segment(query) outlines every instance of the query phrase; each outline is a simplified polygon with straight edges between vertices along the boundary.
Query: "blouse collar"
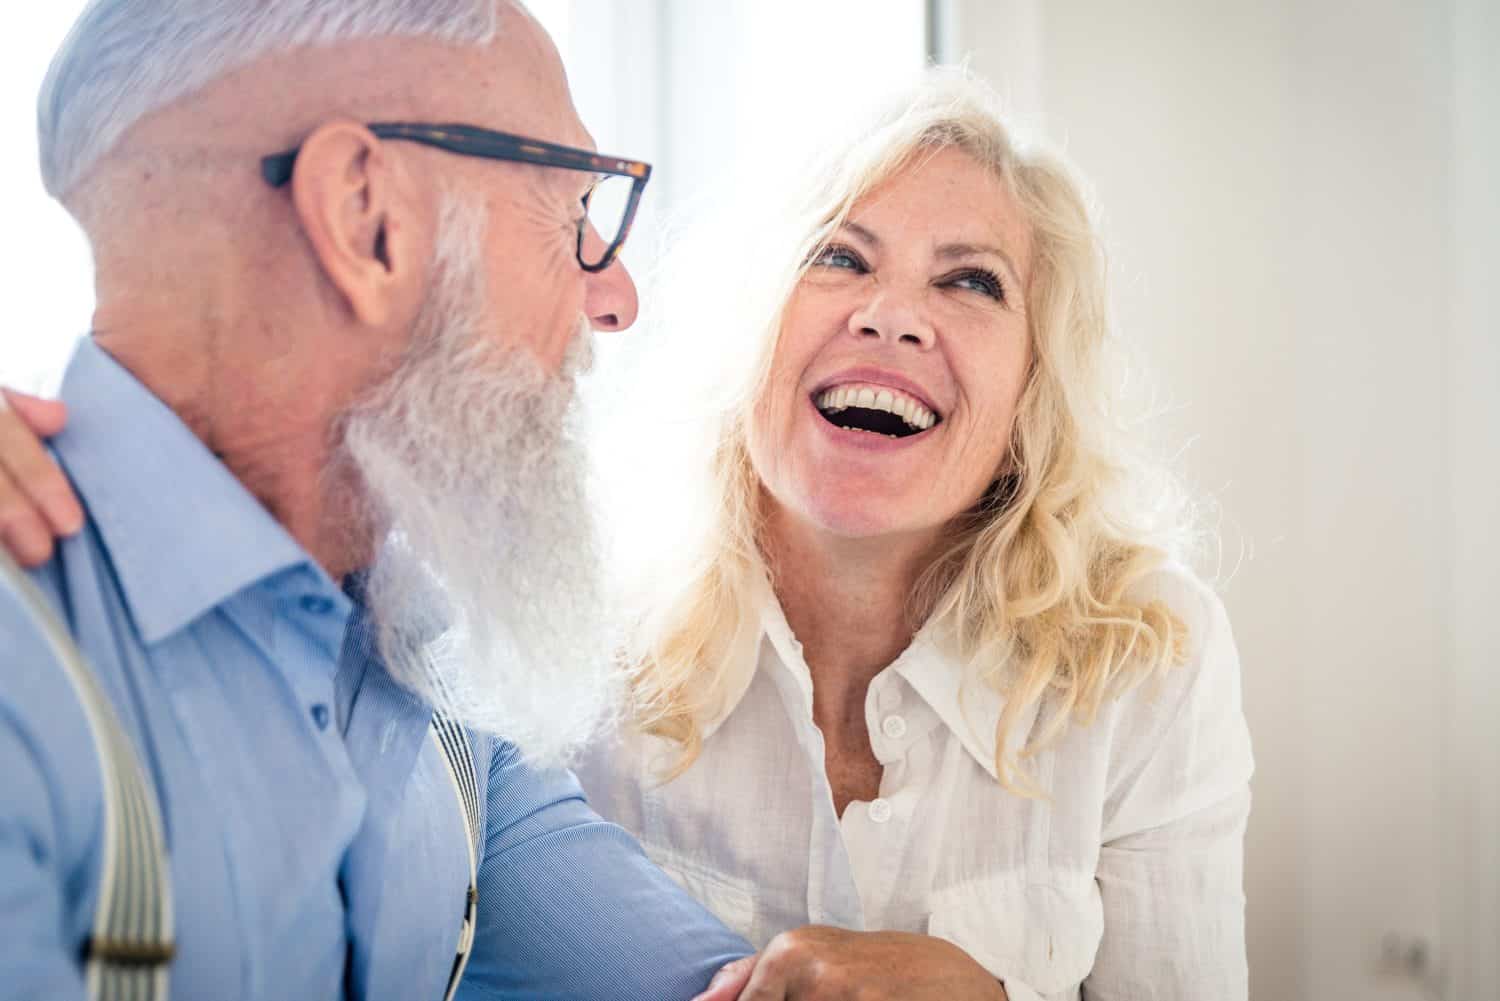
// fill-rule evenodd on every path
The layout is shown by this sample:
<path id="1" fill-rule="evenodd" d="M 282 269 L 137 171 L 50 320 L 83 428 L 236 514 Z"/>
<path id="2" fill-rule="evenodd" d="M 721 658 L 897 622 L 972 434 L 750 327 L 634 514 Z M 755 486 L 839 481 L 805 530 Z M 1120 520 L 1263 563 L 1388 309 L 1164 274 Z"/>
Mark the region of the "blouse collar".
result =
<path id="1" fill-rule="evenodd" d="M 972 675 L 952 652 L 946 632 L 930 624 L 919 631 L 911 643 L 882 674 L 893 672 L 903 679 L 932 710 L 982 768 L 996 781 L 1000 780 L 996 765 L 997 727 L 1007 699 L 993 687 Z M 763 583 L 759 594 L 761 639 L 741 654 L 755 660 L 739 672 L 740 681 L 725 702 L 724 711 L 703 730 L 708 739 L 736 709 L 763 661 L 762 650 L 768 647 L 778 664 L 789 673 L 802 697 L 802 705 L 787 708 L 796 714 L 796 721 L 811 723 L 812 681 L 801 644 L 792 631 L 781 606 L 768 584 Z M 1017 755 L 1038 715 L 1035 703 L 1016 722 L 1008 739 L 1011 755 Z"/>

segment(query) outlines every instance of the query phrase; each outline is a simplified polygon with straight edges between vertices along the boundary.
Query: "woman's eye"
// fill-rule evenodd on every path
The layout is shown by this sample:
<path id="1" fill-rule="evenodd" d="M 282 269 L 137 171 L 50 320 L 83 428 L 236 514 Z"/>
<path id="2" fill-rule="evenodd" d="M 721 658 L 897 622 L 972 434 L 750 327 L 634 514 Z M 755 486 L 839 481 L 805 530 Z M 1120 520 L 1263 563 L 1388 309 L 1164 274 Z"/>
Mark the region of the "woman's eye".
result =
<path id="1" fill-rule="evenodd" d="M 853 251 L 839 246 L 830 246 L 821 251 L 812 261 L 813 265 L 862 272 L 866 269 L 862 259 Z"/>
<path id="2" fill-rule="evenodd" d="M 999 277 L 991 271 L 979 269 L 964 272 L 949 278 L 948 285 L 980 293 L 1001 302 L 1006 301 L 1004 286 Z"/>

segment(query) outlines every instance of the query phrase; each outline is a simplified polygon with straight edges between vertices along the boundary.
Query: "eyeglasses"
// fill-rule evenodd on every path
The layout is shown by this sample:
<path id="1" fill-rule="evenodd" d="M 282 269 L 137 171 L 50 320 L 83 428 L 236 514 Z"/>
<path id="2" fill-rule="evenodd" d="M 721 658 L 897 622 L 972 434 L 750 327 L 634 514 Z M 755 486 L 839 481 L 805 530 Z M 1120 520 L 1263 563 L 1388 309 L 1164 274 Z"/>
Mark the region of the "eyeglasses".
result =
<path id="1" fill-rule="evenodd" d="M 629 233 L 652 167 L 649 163 L 595 154 L 585 150 L 461 124 L 428 125 L 407 123 L 377 123 L 366 126 L 378 138 L 420 143 L 462 155 L 588 172 L 598 175 L 582 197 L 584 211 L 578 221 L 577 257 L 581 268 L 590 273 L 602 272 L 612 264 Z M 262 177 L 273 187 L 280 188 L 290 182 L 300 147 L 261 160 Z M 602 241 L 602 254 L 586 248 L 585 233 L 591 227 Z"/>

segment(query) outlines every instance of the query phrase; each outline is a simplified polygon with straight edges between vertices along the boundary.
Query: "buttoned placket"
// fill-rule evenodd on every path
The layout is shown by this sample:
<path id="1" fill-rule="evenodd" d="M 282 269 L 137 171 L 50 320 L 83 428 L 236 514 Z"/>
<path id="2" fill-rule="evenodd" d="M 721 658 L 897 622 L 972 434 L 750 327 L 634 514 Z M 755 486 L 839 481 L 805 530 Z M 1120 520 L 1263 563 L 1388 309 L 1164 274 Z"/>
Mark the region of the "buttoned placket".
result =
<path id="1" fill-rule="evenodd" d="M 880 922 L 879 916 L 887 912 L 901 874 L 897 863 L 908 840 L 919 790 L 912 778 L 908 752 L 920 735 L 908 717 L 912 709 L 901 678 L 888 668 L 872 680 L 866 695 L 866 723 L 875 755 L 883 768 L 878 797 L 866 803 L 851 803 L 839 824 L 867 917 Z"/>
<path id="2" fill-rule="evenodd" d="M 317 593 L 306 593 L 296 599 L 297 612 L 292 621 L 299 630 L 318 647 L 328 653 L 330 661 L 336 668 L 340 643 L 333 641 L 332 632 L 336 629 L 341 639 L 348 616 L 336 615 L 336 605 L 333 599 Z M 303 697 L 309 715 L 320 734 L 338 737 L 336 729 L 330 732 L 335 694 L 333 673 L 320 673 L 306 679 L 307 690 Z M 300 695 L 303 682 L 299 679 L 298 686 Z"/>
<path id="3" fill-rule="evenodd" d="M 272 642 L 276 655 L 272 657 L 295 694 L 311 730 L 318 735 L 320 745 L 341 772 L 353 773 L 339 728 L 335 725 L 335 673 L 349 619 L 348 598 L 332 593 L 324 577 L 304 566 L 286 573 L 273 582 L 276 612 L 272 621 Z"/>
<path id="4" fill-rule="evenodd" d="M 769 648 L 763 650 L 762 668 L 768 667 L 804 754 L 810 780 L 810 836 L 807 890 L 808 922 L 859 930 L 865 927 L 864 912 L 859 889 L 841 830 L 826 772 L 826 749 L 823 737 L 812 716 L 813 695 L 811 677 L 799 644 L 788 630 L 768 631 Z"/>

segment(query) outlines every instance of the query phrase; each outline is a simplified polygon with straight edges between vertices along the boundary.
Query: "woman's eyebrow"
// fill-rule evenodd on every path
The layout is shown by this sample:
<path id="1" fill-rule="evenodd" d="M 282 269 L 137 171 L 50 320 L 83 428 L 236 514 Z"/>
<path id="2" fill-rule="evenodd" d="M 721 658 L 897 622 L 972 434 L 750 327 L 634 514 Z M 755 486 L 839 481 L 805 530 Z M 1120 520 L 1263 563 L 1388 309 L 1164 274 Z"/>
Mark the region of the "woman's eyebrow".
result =
<path id="1" fill-rule="evenodd" d="M 849 231 L 873 248 L 878 250 L 881 245 L 881 241 L 877 235 L 867 228 L 857 223 L 850 221 L 845 221 L 841 228 Z"/>
<path id="2" fill-rule="evenodd" d="M 942 244 L 935 251 L 936 256 L 942 259 L 951 259 L 981 255 L 997 256 L 1005 265 L 1017 282 L 1020 280 L 1020 273 L 1011 257 L 999 246 L 961 242 Z"/>
<path id="3" fill-rule="evenodd" d="M 957 241 L 943 244 L 936 248 L 934 255 L 940 259 L 949 260 L 980 255 L 988 255 L 998 258 L 1005 266 L 1014 281 L 1019 284 L 1021 280 L 1021 274 L 1014 261 L 1004 249 L 996 245 Z M 845 221 L 840 228 L 849 232 L 875 250 L 879 250 L 882 245 L 881 239 L 871 230 L 857 222 Z"/>

